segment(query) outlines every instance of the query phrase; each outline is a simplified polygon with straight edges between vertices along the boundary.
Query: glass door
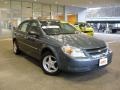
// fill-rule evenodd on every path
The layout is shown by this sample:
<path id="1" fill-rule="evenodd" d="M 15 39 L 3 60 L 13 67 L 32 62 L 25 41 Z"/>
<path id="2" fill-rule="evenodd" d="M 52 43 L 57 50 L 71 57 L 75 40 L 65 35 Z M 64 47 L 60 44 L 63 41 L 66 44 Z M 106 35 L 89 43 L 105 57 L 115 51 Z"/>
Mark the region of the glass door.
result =
<path id="1" fill-rule="evenodd" d="M 11 26 L 10 21 L 10 1 L 8 0 L 3 0 L 1 1 L 0 2 L 0 34 L 3 34 L 10 30 Z"/>

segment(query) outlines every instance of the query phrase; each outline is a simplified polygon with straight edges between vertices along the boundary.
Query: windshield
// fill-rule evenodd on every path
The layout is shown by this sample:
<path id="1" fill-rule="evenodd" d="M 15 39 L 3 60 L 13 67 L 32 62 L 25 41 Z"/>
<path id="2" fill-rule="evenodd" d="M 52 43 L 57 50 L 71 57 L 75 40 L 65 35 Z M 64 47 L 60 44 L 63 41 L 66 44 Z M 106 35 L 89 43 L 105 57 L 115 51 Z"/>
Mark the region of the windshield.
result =
<path id="1" fill-rule="evenodd" d="M 41 25 L 42 28 L 47 35 L 51 35 L 64 34 L 75 34 L 76 29 L 71 25 L 67 23 L 61 23 L 57 21 L 40 21 Z"/>

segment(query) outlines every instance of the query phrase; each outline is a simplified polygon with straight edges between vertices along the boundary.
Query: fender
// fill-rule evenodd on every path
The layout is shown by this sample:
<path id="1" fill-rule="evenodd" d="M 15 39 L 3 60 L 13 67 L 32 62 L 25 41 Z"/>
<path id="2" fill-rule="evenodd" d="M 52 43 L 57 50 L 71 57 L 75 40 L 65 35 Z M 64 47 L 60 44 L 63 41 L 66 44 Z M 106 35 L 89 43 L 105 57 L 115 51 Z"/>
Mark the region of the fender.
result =
<path id="1" fill-rule="evenodd" d="M 51 45 L 43 45 L 42 49 L 40 51 L 40 56 L 43 56 L 42 55 L 42 51 L 45 49 L 49 49 L 55 56 L 57 60 L 58 65 L 60 65 L 60 56 L 59 51 L 60 51 L 59 47 L 58 47 Z M 41 57 L 40 58 L 41 61 Z"/>

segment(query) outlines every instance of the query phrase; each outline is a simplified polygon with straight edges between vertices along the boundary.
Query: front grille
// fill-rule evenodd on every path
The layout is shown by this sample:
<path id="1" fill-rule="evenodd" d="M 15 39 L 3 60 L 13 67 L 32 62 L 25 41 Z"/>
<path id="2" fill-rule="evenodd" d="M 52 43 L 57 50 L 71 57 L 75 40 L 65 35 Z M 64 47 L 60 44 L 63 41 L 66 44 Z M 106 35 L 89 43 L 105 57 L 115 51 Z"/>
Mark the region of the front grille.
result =
<path id="1" fill-rule="evenodd" d="M 106 47 L 102 47 L 100 48 L 88 49 L 86 49 L 86 52 L 91 55 L 94 56 L 92 55 L 97 55 L 102 54 L 107 52 L 107 48 Z"/>

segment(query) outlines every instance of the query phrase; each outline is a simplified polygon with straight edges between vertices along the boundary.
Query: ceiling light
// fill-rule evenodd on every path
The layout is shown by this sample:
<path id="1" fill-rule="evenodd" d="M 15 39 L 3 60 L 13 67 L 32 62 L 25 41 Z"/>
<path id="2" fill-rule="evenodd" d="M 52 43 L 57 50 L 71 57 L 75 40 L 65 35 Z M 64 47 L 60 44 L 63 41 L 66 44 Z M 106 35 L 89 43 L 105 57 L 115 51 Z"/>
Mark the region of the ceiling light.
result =
<path id="1" fill-rule="evenodd" d="M 96 7 L 98 8 L 88 8 L 88 10 L 98 10 L 102 8 L 100 7 Z"/>

